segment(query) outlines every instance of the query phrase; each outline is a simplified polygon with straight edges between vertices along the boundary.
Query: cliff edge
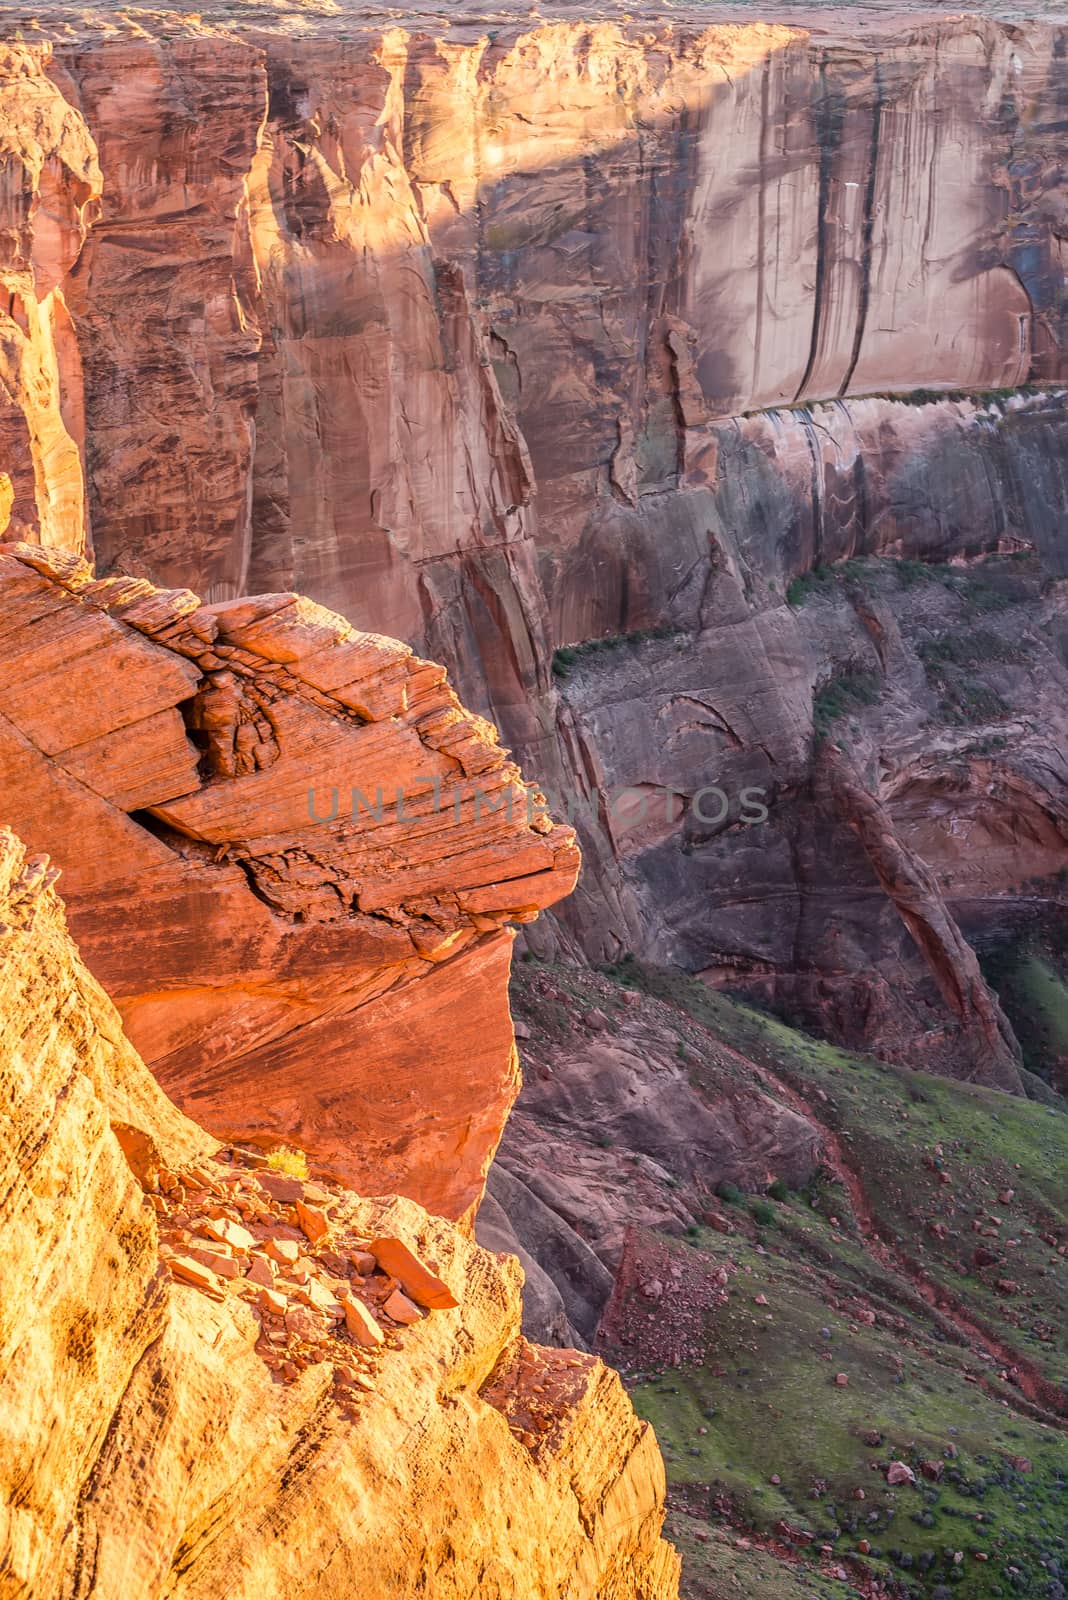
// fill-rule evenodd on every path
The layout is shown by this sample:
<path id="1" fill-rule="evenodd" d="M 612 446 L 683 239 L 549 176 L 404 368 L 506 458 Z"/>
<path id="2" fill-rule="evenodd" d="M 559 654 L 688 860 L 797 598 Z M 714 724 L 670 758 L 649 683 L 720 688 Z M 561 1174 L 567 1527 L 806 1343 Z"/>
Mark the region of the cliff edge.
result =
<path id="1" fill-rule="evenodd" d="M 520 1273 L 514 1260 L 479 1249 L 457 1228 L 404 1199 L 363 1199 L 332 1184 L 311 1184 L 272 1170 L 253 1149 L 221 1148 L 170 1106 L 123 1035 L 117 1013 L 82 964 L 68 933 L 52 867 L 0 830 L 0 1049 L 5 1289 L 0 1315 L 0 1410 L 7 1447 L 0 1458 L 0 1595 L 50 1597 L 324 1597 L 506 1596 L 670 1600 L 677 1594 L 677 1557 L 661 1540 L 664 1474 L 651 1428 L 636 1419 L 615 1376 L 589 1356 L 529 1346 L 520 1336 Z"/>
<path id="2" fill-rule="evenodd" d="M 80 559 L 32 546 L 0 548 L 0 737 L 3 814 L 33 849 L 47 851 L 63 870 L 73 929 L 90 968 L 116 1001 L 131 1039 L 168 1093 L 220 1133 L 269 1147 L 283 1135 L 314 1158 L 317 1172 L 375 1192 L 399 1190 L 447 1217 L 471 1212 L 520 1081 L 506 991 L 513 931 L 572 888 L 580 861 L 572 829 L 553 823 L 486 721 L 463 710 L 438 666 L 291 593 L 204 606 L 189 591 L 163 591 L 140 579 L 95 579 Z"/>

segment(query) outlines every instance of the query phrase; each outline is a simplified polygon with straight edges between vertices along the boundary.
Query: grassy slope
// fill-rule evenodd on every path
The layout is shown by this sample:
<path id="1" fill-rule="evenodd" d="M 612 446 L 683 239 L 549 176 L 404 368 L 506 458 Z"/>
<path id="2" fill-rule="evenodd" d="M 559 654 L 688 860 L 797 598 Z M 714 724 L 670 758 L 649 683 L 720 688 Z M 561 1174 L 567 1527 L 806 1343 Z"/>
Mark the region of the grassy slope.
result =
<path id="1" fill-rule="evenodd" d="M 833 1594 L 833 1570 L 844 1561 L 852 1584 L 874 1583 L 922 1596 L 1058 1596 L 1057 1568 L 1068 1579 L 1066 1523 L 1068 1456 L 1063 1432 L 1046 1424 L 961 1320 L 973 1319 L 1042 1374 L 1047 1405 L 1065 1375 L 1066 1261 L 1042 1236 L 1068 1238 L 1068 1119 L 1062 1111 L 847 1055 L 736 1005 L 679 975 L 646 972 L 629 963 L 617 976 L 677 1005 L 698 1086 L 703 1068 L 693 1049 L 693 1021 L 752 1061 L 809 1104 L 861 1179 L 864 1216 L 854 1215 L 846 1188 L 830 1180 L 767 1208 L 744 1197 L 728 1209 L 737 1229 L 730 1236 L 708 1230 L 670 1247 L 710 1273 L 704 1363 L 633 1379 L 634 1403 L 655 1425 L 664 1448 L 672 1491 L 672 1531 L 688 1556 L 684 1592 L 700 1600 L 743 1592 L 750 1595 Z M 815 1535 L 814 1543 L 797 1545 L 804 1568 L 720 1540 L 729 1525 L 774 1540 L 779 1523 Z M 941 1461 L 942 1480 L 891 1490 L 884 1473 L 891 1459 Z M 723 1262 L 732 1266 L 727 1303 L 717 1305 L 711 1276 Z M 999 1264 L 980 1272 L 971 1265 L 977 1246 L 998 1254 Z M 995 1274 L 1019 1286 L 1010 1296 L 993 1289 Z M 625 1365 L 633 1355 L 624 1347 L 607 1353 Z M 923 1287 L 945 1307 L 931 1310 Z M 871 1224 L 886 1243 L 864 1237 Z"/>
<path id="2" fill-rule="evenodd" d="M 1067 1082 L 1064 1065 L 1068 1060 L 1068 983 L 1057 965 L 1064 966 L 1064 956 L 1048 950 L 1011 947 L 999 951 L 990 963 L 990 976 L 1021 1045 L 1025 1065 L 1039 1077 L 1054 1084 Z"/>

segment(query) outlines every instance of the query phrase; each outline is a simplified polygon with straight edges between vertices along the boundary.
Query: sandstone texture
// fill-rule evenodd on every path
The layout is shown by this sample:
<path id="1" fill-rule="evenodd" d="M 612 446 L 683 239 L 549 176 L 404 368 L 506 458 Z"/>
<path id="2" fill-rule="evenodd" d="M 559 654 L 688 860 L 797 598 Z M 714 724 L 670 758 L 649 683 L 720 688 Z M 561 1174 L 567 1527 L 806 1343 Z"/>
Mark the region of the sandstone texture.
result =
<path id="1" fill-rule="evenodd" d="M 365 1200 L 333 1184 L 297 1183 L 299 1202 L 276 1200 L 278 1178 L 254 1149 L 220 1146 L 172 1108 L 121 1033 L 118 1017 L 76 955 L 49 867 L 6 830 L 0 835 L 0 1062 L 5 1094 L 3 1133 L 5 1276 L 0 1332 L 0 1411 L 3 1421 L 0 1557 L 4 1593 L 51 1597 L 371 1596 L 404 1600 L 422 1588 L 446 1600 L 475 1593 L 583 1600 L 674 1600 L 678 1559 L 660 1539 L 664 1477 L 652 1430 L 633 1415 L 617 1378 L 591 1356 L 530 1346 L 519 1336 L 519 1274 L 514 1262 L 478 1249 L 460 1230 L 405 1199 Z M 432 1279 L 447 1287 L 449 1306 L 423 1311 L 401 1293 L 393 1269 L 414 1289 Z M 323 1215 L 327 1232 L 312 1243 L 297 1208 Z M 375 1342 L 352 1337 L 353 1320 L 377 1333 Z"/>
<path id="2" fill-rule="evenodd" d="M 193 587 L 213 607 L 250 591 L 298 592 L 444 661 L 464 702 L 493 718 L 509 747 L 579 828 L 586 866 L 579 892 L 529 936 L 540 952 L 676 962 L 748 992 L 844 1043 L 1004 1087 L 1019 1087 L 1017 1049 L 964 946 L 1016 940 L 1024 916 L 1045 927 L 1063 908 L 1063 623 L 1065 443 L 1062 132 L 1067 54 L 1058 22 L 869 9 L 814 13 L 790 6 L 758 24 L 687 4 L 592 18 L 562 4 L 528 16 L 415 8 L 390 15 L 340 4 L 139 10 L 135 21 L 42 13 L 6 62 L 8 331 L 3 440 L 13 534 L 96 556 L 98 570 Z M 1032 551 L 1031 588 L 999 622 L 998 660 L 982 652 L 948 696 L 934 652 L 961 618 L 938 615 L 935 593 L 867 578 L 852 604 L 801 611 L 788 598 L 804 575 L 838 561 L 963 566 Z M 815 756 L 840 679 L 878 678 L 876 704 L 838 781 Z M 172 1086 L 215 1065 L 170 1035 L 146 996 L 137 1021 L 107 969 L 136 1041 Z M 224 845 L 225 825 L 173 791 L 166 824 Z M 258 991 L 239 1006 L 268 1052 L 290 1028 Z M 477 976 L 503 952 L 489 937 L 456 953 L 481 995 L 500 991 Z M 766 824 L 740 823 L 744 789 L 763 790 Z M 322 1052 L 336 1047 L 335 1023 L 315 1019 Z M 707 785 L 729 792 L 733 809 L 719 819 Z M 210 1010 L 217 981 L 198 981 L 196 1004 Z M 466 1063 L 469 1015 L 453 1037 Z M 604 796 L 633 790 L 629 812 Z"/>
<path id="3" fill-rule="evenodd" d="M 897 15 L 737 25 L 702 7 L 622 22 L 568 16 L 376 19 L 373 13 L 262 6 L 240 20 L 210 9 L 105 27 L 40 19 L 41 45 L 14 54 L 9 72 L 24 270 L 39 295 L 70 280 L 77 359 L 61 398 L 84 416 L 93 535 L 103 563 L 142 561 L 158 581 L 192 581 L 212 599 L 258 588 L 300 587 L 389 631 L 477 661 L 499 709 L 536 667 L 507 659 L 526 613 L 562 642 L 599 633 L 601 598 L 571 593 L 571 562 L 614 561 L 660 515 L 682 528 L 687 512 L 656 503 L 670 490 L 697 495 L 715 481 L 716 420 L 756 409 L 921 387 L 998 389 L 1061 376 L 1061 194 L 1055 118 L 1063 66 L 1056 27 L 920 14 L 904 38 Z"/>
<path id="4" fill-rule="evenodd" d="M 14 1050 L 56 1051 L 73 1090 L 45 1099 L 15 1168 L 53 1125 L 64 1146 L 18 1216 L 33 1294 L 10 1296 L 14 1438 L 8 1567 L 21 1594 L 349 1595 L 355 1570 L 381 1593 L 668 1600 L 677 1563 L 659 1539 L 660 1459 L 594 1350 L 610 1352 L 669 1433 L 677 1517 L 695 1590 L 782 1597 L 851 1579 L 874 1595 L 905 1582 L 841 1509 L 929 1474 L 933 1410 L 977 1431 L 967 1492 L 1004 1450 L 1062 1493 L 1045 1438 L 1062 1410 L 1065 1218 L 1053 1090 L 1065 1080 L 1068 684 L 1063 126 L 1068 47 L 1061 21 L 784 4 L 757 23 L 703 4 L 383 11 L 338 0 L 198 5 L 110 14 L 5 10 L 0 276 L 0 576 L 1 814 L 62 867 L 73 932 L 159 1084 L 226 1144 L 207 1139 L 152 1086 L 87 976 L 59 1024 L 15 1029 Z M 67 951 L 45 865 L 8 845 L 16 936 Z M 506 994 L 515 923 L 526 959 L 512 977 L 526 1085 L 501 1137 L 520 1079 Z M 815 1546 L 811 1522 L 829 1479 L 846 1539 Z M 279 1141 L 308 1154 L 312 1182 L 264 1164 Z M 999 1518 L 1010 1539 L 1027 1492 L 1013 1464 Z M 958 1578 L 932 1533 L 930 1589 Z M 74 1251 L 70 1170 L 91 1226 Z M 893 1381 L 894 1438 L 871 1433 Z M 732 1500 L 739 1473 L 777 1493 Z M 1005 1584 L 1032 1562 L 1022 1529 Z M 711 1527 L 730 1560 L 703 1568 Z"/>
<path id="5" fill-rule="evenodd" d="M 0 549 L 1 807 L 35 850 L 46 850 L 63 870 L 71 920 L 89 966 L 117 1003 L 132 1041 L 179 1104 L 223 1132 L 269 1147 L 284 1136 L 329 1172 L 365 1187 L 409 1193 L 442 1215 L 461 1216 L 473 1207 L 519 1081 L 506 990 L 514 922 L 525 922 L 572 887 L 579 862 L 572 829 L 553 824 L 486 722 L 463 711 L 439 669 L 390 639 L 357 633 L 341 618 L 290 593 L 204 607 L 189 591 L 159 591 L 142 579 L 95 579 L 79 558 L 18 544 Z"/>

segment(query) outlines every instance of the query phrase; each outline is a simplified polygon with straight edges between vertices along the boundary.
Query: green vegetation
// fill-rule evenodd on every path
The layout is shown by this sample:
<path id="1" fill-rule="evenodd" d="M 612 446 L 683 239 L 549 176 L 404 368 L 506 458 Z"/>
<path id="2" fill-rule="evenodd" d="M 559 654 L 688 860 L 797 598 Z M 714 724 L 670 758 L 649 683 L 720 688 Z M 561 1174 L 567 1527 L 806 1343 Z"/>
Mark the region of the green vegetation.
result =
<path id="1" fill-rule="evenodd" d="M 865 394 L 852 394 L 847 397 L 847 403 L 856 403 L 865 400 L 877 400 L 917 407 L 946 402 L 970 401 L 978 405 L 1002 404 L 1017 396 L 1031 398 L 1048 394 L 1055 395 L 1063 393 L 1063 386 L 1027 383 L 1018 386 L 987 388 L 953 388 L 937 389 L 922 387 L 899 391 L 875 391 Z M 786 410 L 812 415 L 837 402 L 815 400 L 803 404 L 791 406 L 782 405 L 751 408 L 740 413 L 742 417 L 748 418 Z"/>
<path id="2" fill-rule="evenodd" d="M 931 563 L 913 559 L 896 559 L 877 557 L 853 557 L 828 565 L 820 565 L 790 581 L 786 593 L 788 603 L 795 608 L 802 606 L 810 597 L 835 595 L 851 584 L 865 590 L 873 588 L 882 576 L 895 577 L 902 587 L 912 587 L 920 583 L 954 585 L 960 578 L 959 570 L 942 563 Z"/>
<path id="3" fill-rule="evenodd" d="M 833 579 L 833 569 L 820 565 L 807 572 L 797 576 L 789 581 L 786 591 L 786 598 L 789 605 L 796 609 L 801 607 L 811 595 L 829 592 Z"/>
<path id="4" fill-rule="evenodd" d="M 786 596 L 788 604 L 797 609 L 813 596 L 834 594 L 842 585 L 852 582 L 862 583 L 869 576 L 877 563 L 867 558 L 851 558 L 831 565 L 821 564 L 791 580 L 787 587 Z"/>
<path id="5" fill-rule="evenodd" d="M 1026 1003 L 1045 1026 L 1046 1036 L 1054 1051 L 1061 1055 L 1068 1055 L 1068 989 L 1063 978 L 1040 959 L 1032 956 L 1024 961 L 1019 973 L 1020 984 Z"/>
<path id="6" fill-rule="evenodd" d="M 688 1567 L 682 1592 L 699 1596 L 717 1566 L 704 1564 L 721 1546 L 704 1547 L 692 1535 L 740 1525 L 796 1548 L 807 1580 L 830 1561 L 842 1563 L 855 1584 L 863 1575 L 929 1598 L 947 1583 L 962 1600 L 1007 1594 L 1044 1598 L 1050 1578 L 1042 1557 L 1066 1558 L 1058 1508 L 1068 1462 L 1058 1434 L 1008 1409 L 972 1381 L 965 1352 L 949 1345 L 932 1360 L 922 1315 L 906 1313 L 868 1284 L 862 1250 L 845 1245 L 826 1221 L 810 1213 L 792 1241 L 766 1250 L 706 1231 L 678 1248 L 708 1266 L 707 1359 L 637 1381 L 631 1393 L 639 1413 L 653 1423 L 667 1462 L 672 1504 L 686 1510 Z M 886 1468 L 895 1459 L 910 1465 L 918 1483 L 895 1488 L 886 1483 Z M 714 1304 L 714 1270 L 728 1262 L 732 1273 L 726 1304 Z M 876 1306 L 875 1326 L 856 1321 L 855 1312 Z M 942 1474 L 936 1482 L 924 1478 L 923 1461 Z M 1002 1587 L 1012 1566 L 1021 1580 Z"/>
<path id="7" fill-rule="evenodd" d="M 552 669 L 554 677 L 561 679 L 567 677 L 570 669 L 585 659 L 617 651 L 628 646 L 633 647 L 648 641 L 680 637 L 686 631 L 676 626 L 665 624 L 652 629 L 640 630 L 620 635 L 609 635 L 558 648 L 553 654 Z"/>
<path id="8" fill-rule="evenodd" d="M 711 1524 L 698 1497 L 677 1489 L 669 1495 L 665 1534 L 682 1555 L 684 1574 L 681 1594 L 694 1600 L 722 1600 L 729 1596 L 741 1600 L 857 1600 L 857 1592 L 848 1583 L 824 1576 L 811 1564 L 793 1568 L 755 1545 L 751 1538 L 726 1526 Z"/>
<path id="9" fill-rule="evenodd" d="M 908 590 L 919 585 L 939 585 L 955 594 L 970 609 L 979 613 L 1001 611 L 1013 604 L 1020 581 L 1019 564 L 1033 561 L 1033 551 L 1023 551 L 1009 556 L 996 555 L 984 558 L 966 567 L 910 558 L 854 557 L 830 564 L 821 564 L 791 580 L 786 589 L 787 602 L 796 609 L 815 597 L 832 597 L 852 587 L 871 593 L 888 581 Z"/>
<path id="10" fill-rule="evenodd" d="M 1021 1046 L 1025 1067 L 1043 1081 L 1068 1081 L 1068 983 L 1065 978 L 1065 953 L 1051 946 L 1030 948 L 1010 945 L 984 955 L 982 962 L 984 975 L 997 992 Z"/>
<path id="11" fill-rule="evenodd" d="M 1030 384 L 1005 387 L 937 390 L 922 387 L 900 392 L 886 392 L 872 397 L 913 406 L 922 406 L 938 402 L 968 400 L 976 404 L 1002 403 L 1016 396 L 1032 397 L 1047 392 L 1042 386 Z"/>
<path id="12" fill-rule="evenodd" d="M 881 691 L 880 679 L 875 673 L 846 669 L 816 688 L 813 700 L 813 724 L 817 738 L 826 738 L 835 722 L 877 702 Z"/>
<path id="13" fill-rule="evenodd" d="M 675 1007 L 692 1083 L 712 1097 L 723 1091 L 725 1058 L 759 1068 L 768 1089 L 810 1106 L 864 1192 L 860 1213 L 836 1163 L 793 1196 L 783 1185 L 746 1201 L 734 1184 L 716 1190 L 732 1209 L 729 1235 L 702 1225 L 682 1239 L 663 1239 L 704 1312 L 704 1351 L 674 1367 L 625 1346 L 605 1353 L 633 1369 L 630 1384 L 637 1410 L 653 1423 L 665 1454 L 670 1488 L 668 1532 L 685 1554 L 683 1593 L 691 1600 L 719 1600 L 727 1594 L 809 1597 L 880 1591 L 910 1600 L 1048 1600 L 1068 1565 L 1063 1509 L 1068 1463 L 1063 1434 L 1046 1420 L 1068 1369 L 1068 1295 L 1059 1244 L 1068 1238 L 1067 1111 L 838 1050 L 724 996 L 685 974 L 646 967 L 631 958 L 614 967 L 626 984 Z M 1028 966 L 1026 980 L 1068 1030 L 1067 992 L 1055 973 Z M 1015 1359 L 1047 1387 L 1030 1401 L 1008 1371 Z M 895 1487 L 886 1481 L 891 1461 L 908 1464 L 917 1481 Z M 759 1546 L 770 1541 L 795 1553 L 791 1566 Z"/>
<path id="14" fill-rule="evenodd" d="M 980 668 L 988 665 L 1021 660 L 1026 648 L 1019 644 L 1009 645 L 988 629 L 945 632 L 920 641 L 916 648 L 930 686 L 939 696 L 939 708 L 943 717 L 951 723 L 968 725 L 975 722 L 999 720 L 1009 715 L 1010 709 L 1000 694 L 976 675 Z"/>
<path id="15" fill-rule="evenodd" d="M 996 635 L 987 630 L 973 630 L 969 632 L 947 632 L 922 641 L 917 645 L 917 653 L 926 666 L 936 670 L 948 665 L 973 668 L 985 663 L 1010 661 L 1018 658 L 1019 650 L 1007 645 Z"/>

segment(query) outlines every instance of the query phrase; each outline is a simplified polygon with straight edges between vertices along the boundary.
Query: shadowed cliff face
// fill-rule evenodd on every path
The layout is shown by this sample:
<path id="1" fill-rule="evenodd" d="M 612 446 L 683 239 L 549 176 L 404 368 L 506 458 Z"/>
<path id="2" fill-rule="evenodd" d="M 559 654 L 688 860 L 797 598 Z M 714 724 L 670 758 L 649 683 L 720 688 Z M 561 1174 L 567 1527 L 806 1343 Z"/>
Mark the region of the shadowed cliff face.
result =
<path id="1" fill-rule="evenodd" d="M 1060 29 L 971 18 L 837 17 L 740 26 L 700 11 L 631 22 L 440 20 L 409 27 L 262 8 L 241 28 L 221 16 L 67 28 L 11 59 L 11 208 L 18 293 L 47 300 L 49 260 L 71 322 L 28 337 L 52 386 L 12 387 L 15 531 L 80 548 L 83 493 L 98 567 L 196 587 L 212 603 L 251 590 L 304 590 L 352 619 L 426 647 L 554 795 L 627 785 L 643 796 L 648 816 L 636 823 L 595 804 L 577 814 L 587 872 L 557 924 L 557 942 L 601 961 L 629 951 L 745 982 L 839 1036 L 926 1063 L 947 1026 L 966 1040 L 933 1051 L 940 1069 L 1013 1085 L 1014 1043 L 973 983 L 956 912 L 916 860 L 891 883 L 844 796 L 869 796 L 885 836 L 911 757 L 894 746 L 898 727 L 917 735 L 938 705 L 914 649 L 903 677 L 877 660 L 893 708 L 843 788 L 813 755 L 829 679 L 878 656 L 883 619 L 839 611 L 809 629 L 785 601 L 789 583 L 815 566 L 855 556 L 944 563 L 1034 547 L 1047 576 L 1063 573 L 1063 199 L 1058 151 L 1067 73 Z M 701 821 L 693 797 L 715 782 L 764 790 L 774 814 L 763 831 Z M 1018 848 L 1015 883 L 1049 872 L 1048 856 Z M 1042 816 L 1061 815 L 1057 768 L 1038 781 Z M 1011 788 L 1018 732 L 990 731 Z M 27 418 L 35 405 L 65 448 L 44 450 Z M 627 644 L 597 659 L 574 648 L 607 637 Z"/>

